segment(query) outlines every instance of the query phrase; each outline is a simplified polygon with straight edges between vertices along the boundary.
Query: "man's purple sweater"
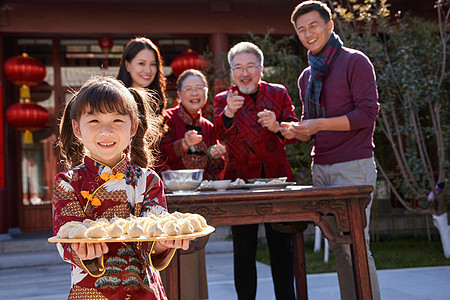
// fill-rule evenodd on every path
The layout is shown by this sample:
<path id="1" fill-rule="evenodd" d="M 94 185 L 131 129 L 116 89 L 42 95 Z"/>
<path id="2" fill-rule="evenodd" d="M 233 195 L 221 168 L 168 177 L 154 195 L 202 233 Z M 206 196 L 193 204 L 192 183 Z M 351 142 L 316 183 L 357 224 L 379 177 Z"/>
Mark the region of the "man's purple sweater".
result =
<path id="1" fill-rule="evenodd" d="M 342 47 L 337 59 L 331 65 L 328 75 L 323 83 L 320 102 L 325 108 L 326 118 L 347 115 L 350 125 L 350 131 L 321 131 L 315 134 L 315 144 L 311 154 L 313 159 L 313 163 L 320 165 L 331 164 L 372 157 L 374 148 L 373 137 L 375 122 L 379 110 L 378 97 L 374 68 L 367 56 L 358 50 Z M 310 76 L 310 67 L 307 67 L 300 76 L 298 82 L 301 100 L 304 102 Z"/>

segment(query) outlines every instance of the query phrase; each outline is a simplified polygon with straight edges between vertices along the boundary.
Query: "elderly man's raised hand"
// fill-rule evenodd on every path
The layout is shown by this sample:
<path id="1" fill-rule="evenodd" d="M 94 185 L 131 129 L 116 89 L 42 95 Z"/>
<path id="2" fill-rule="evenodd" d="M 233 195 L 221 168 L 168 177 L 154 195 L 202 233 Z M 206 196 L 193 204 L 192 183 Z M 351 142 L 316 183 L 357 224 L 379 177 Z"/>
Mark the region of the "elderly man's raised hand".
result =
<path id="1" fill-rule="evenodd" d="M 239 95 L 237 91 L 232 92 L 231 89 L 228 91 L 227 100 L 227 104 L 224 110 L 224 112 L 225 116 L 229 118 L 233 118 L 235 113 L 243 106 L 245 98 L 244 97 Z"/>

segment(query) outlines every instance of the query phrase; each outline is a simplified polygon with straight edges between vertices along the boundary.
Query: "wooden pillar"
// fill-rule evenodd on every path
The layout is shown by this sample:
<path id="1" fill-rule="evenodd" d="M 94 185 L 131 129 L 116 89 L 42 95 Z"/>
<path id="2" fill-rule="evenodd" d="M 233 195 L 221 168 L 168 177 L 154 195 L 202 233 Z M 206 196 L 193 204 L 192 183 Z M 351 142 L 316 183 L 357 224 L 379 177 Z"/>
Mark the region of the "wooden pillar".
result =
<path id="1" fill-rule="evenodd" d="M 0 236 L 3 234 L 7 234 L 8 232 L 7 207 L 6 196 L 4 192 L 5 188 L 4 167 L 4 138 L 3 113 L 2 90 L 2 82 L 0 82 Z M 0 41 L 0 52 L 2 48 L 1 45 L 1 38 Z M 4 61 L 2 58 L 0 61 Z M 1 75 L 0 78 L 4 78 Z"/>
<path id="2" fill-rule="evenodd" d="M 4 126 L 3 113 L 4 109 L 3 100 L 2 94 L 3 95 L 2 83 L 0 80 L 0 235 L 8 233 L 7 205 L 7 201 L 6 196 L 4 192 L 5 187 L 4 166 Z M 5 61 L 3 55 L 3 39 L 4 38 L 0 37 L 0 61 L 3 62 Z M 3 66 L 1 66 L 0 71 L 0 78 L 4 79 L 3 70 Z"/>
<path id="3" fill-rule="evenodd" d="M 214 75 L 215 78 L 214 83 L 215 94 L 227 88 L 229 84 L 226 77 L 227 71 L 226 71 L 229 66 L 227 62 L 227 55 L 229 48 L 229 43 L 228 36 L 223 33 L 213 33 L 209 38 L 209 43 L 212 54 L 213 61 Z"/>

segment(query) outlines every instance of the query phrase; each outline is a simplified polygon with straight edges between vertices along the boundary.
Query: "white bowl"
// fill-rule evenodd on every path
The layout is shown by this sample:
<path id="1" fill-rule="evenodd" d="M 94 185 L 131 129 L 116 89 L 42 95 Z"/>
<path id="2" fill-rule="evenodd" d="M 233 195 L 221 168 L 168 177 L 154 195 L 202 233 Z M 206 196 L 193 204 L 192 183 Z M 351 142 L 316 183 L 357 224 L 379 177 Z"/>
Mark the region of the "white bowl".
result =
<path id="1" fill-rule="evenodd" d="M 212 186 L 218 191 L 224 191 L 230 186 L 231 182 L 231 180 L 214 180 L 216 181 L 212 181 Z"/>
<path id="2" fill-rule="evenodd" d="M 200 186 L 203 178 L 203 174 L 204 170 L 202 169 L 185 169 L 183 170 L 170 170 L 161 172 L 162 179 L 167 189 L 175 193 L 189 192 L 193 191 Z"/>

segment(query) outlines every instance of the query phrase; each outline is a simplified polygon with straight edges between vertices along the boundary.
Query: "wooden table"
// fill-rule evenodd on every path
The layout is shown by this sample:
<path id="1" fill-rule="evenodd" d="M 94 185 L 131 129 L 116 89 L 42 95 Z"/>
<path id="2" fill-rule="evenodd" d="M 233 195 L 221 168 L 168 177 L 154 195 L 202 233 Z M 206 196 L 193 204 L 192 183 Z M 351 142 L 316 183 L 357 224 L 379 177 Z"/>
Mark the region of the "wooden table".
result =
<path id="1" fill-rule="evenodd" d="M 326 238 L 337 242 L 350 244 L 352 256 L 356 292 L 359 299 L 372 299 L 366 249 L 363 229 L 366 225 L 365 210 L 370 201 L 370 194 L 373 190 L 373 186 L 362 186 L 315 188 L 299 186 L 291 186 L 283 189 L 257 190 L 247 190 L 239 189 L 220 192 L 195 192 L 187 194 L 165 194 L 170 212 L 176 211 L 196 213 L 203 215 L 211 226 L 239 225 L 278 222 L 306 222 L 311 221 L 320 227 Z M 306 273 L 303 240 L 303 231 L 298 231 L 294 236 L 295 271 L 297 294 L 297 299 L 307 299 Z M 166 270 L 167 282 L 166 290 L 169 299 L 174 300 L 182 299 L 179 294 L 179 281 L 177 269 L 177 260 L 175 257 Z M 336 218 L 336 223 L 343 234 L 331 232 L 329 225 L 324 216 L 332 213 Z"/>

